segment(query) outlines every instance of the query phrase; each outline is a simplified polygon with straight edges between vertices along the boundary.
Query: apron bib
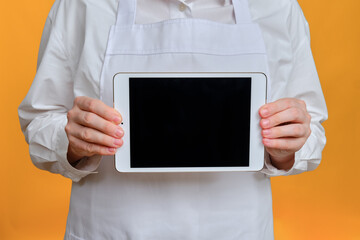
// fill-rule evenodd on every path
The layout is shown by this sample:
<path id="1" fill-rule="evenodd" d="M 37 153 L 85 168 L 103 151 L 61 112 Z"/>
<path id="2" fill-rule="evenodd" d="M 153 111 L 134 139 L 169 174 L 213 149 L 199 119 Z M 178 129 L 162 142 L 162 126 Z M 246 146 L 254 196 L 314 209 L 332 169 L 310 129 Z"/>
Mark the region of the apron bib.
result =
<path id="1" fill-rule="evenodd" d="M 67 236 L 74 236 L 74 239 L 85 239 L 178 240 L 220 239 L 225 240 L 245 239 L 249 240 L 273 239 L 272 206 L 270 180 L 264 174 L 251 172 L 207 173 L 120 173 L 115 170 L 113 157 L 103 157 L 97 173 L 88 176 L 78 183 L 73 183 L 71 200 L 67 226 Z M 199 19 L 175 19 L 149 24 L 135 24 L 136 0 L 120 0 L 116 24 L 111 28 L 101 77 L 100 90 L 101 100 L 111 107 L 113 106 L 113 76 L 120 72 L 263 72 L 269 77 L 265 46 L 259 26 L 252 22 L 247 0 L 233 0 L 236 24 L 225 24 Z"/>

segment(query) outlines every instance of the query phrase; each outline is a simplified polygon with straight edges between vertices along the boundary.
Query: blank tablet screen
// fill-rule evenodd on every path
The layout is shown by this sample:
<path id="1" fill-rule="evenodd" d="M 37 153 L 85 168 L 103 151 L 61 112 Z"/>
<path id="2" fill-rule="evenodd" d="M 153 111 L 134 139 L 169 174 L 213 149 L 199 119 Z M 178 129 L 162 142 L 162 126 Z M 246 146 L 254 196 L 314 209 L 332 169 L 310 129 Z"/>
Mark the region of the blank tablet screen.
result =
<path id="1" fill-rule="evenodd" d="M 185 78 L 143 78 L 133 77 L 129 79 L 130 99 L 130 164 L 132 168 L 193 167 L 240 167 L 249 166 L 250 113 L 251 109 L 251 78 L 209 78 L 205 77 L 197 78 L 193 77 Z"/>

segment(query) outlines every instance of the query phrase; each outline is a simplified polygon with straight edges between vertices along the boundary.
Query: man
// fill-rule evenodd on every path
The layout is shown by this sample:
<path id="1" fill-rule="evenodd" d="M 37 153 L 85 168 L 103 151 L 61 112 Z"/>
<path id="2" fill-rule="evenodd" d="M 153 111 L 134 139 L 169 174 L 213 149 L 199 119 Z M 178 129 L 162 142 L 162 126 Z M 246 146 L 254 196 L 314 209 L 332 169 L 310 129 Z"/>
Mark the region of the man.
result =
<path id="1" fill-rule="evenodd" d="M 326 108 L 310 49 L 308 27 L 300 8 L 295 0 L 266 1 L 262 0 L 213 1 L 145 0 L 98 1 L 92 0 L 61 0 L 55 2 L 47 21 L 40 49 L 39 66 L 35 80 L 27 96 L 19 108 L 20 120 L 30 148 L 30 154 L 35 165 L 42 169 L 61 174 L 73 180 L 72 195 L 65 239 L 273 239 L 271 192 L 269 176 L 293 174 L 314 169 L 320 163 L 321 153 L 325 143 L 324 131 L 320 123 L 327 118 Z M 185 72 L 236 71 L 265 72 L 269 78 L 268 104 L 259 109 L 264 145 L 267 151 L 264 169 L 256 173 L 192 173 L 126 174 L 116 172 L 113 166 L 113 155 L 123 143 L 122 138 L 125 134 L 119 125 L 122 116 L 111 107 L 111 77 L 117 71 L 144 72 L 156 71 Z M 190 36 L 203 42 L 192 42 L 184 36 Z M 217 41 L 217 36 L 227 36 L 223 41 Z"/>

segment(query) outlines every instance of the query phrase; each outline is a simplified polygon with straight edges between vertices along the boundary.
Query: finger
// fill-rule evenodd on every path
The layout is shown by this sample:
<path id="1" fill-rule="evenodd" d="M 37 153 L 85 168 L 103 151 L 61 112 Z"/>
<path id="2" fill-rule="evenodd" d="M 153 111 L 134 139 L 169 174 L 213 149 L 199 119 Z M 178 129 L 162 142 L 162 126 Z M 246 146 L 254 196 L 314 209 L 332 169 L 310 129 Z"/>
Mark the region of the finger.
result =
<path id="1" fill-rule="evenodd" d="M 285 138 L 275 139 L 263 138 L 263 143 L 265 147 L 273 149 L 288 151 L 295 152 L 299 150 L 304 144 L 306 140 L 306 138 Z"/>
<path id="2" fill-rule="evenodd" d="M 285 125 L 276 127 L 270 129 L 266 129 L 262 130 L 262 133 L 263 137 L 272 139 L 277 138 L 292 137 L 290 138 L 298 137 L 296 138 L 302 137 L 306 137 L 311 134 L 310 133 L 310 128 L 303 124 L 287 124 L 289 125 Z"/>
<path id="3" fill-rule="evenodd" d="M 83 96 L 75 98 L 75 105 L 77 105 L 81 110 L 94 113 L 103 118 L 109 121 L 113 122 L 117 125 L 121 123 L 122 121 L 122 117 L 120 113 L 113 108 L 112 108 L 108 106 L 100 100 L 87 97 Z"/>
<path id="4" fill-rule="evenodd" d="M 284 98 L 264 105 L 259 109 L 259 113 L 262 118 L 266 118 L 271 116 L 277 113 L 285 110 L 291 108 L 297 107 L 302 109 L 306 111 L 306 105 L 304 101 L 298 99 L 292 98 Z"/>
<path id="5" fill-rule="evenodd" d="M 81 126 L 82 125 L 77 125 L 76 130 L 73 134 L 76 138 L 83 140 L 85 142 L 89 143 L 93 143 L 107 147 L 114 148 L 118 148 L 122 146 L 123 142 L 123 140 L 118 138 L 114 138 L 108 135 L 102 133 L 94 129 Z"/>
<path id="6" fill-rule="evenodd" d="M 261 119 L 260 124 L 263 129 L 266 129 L 274 127 L 282 124 L 289 123 L 305 123 L 307 120 L 307 113 L 302 110 L 303 109 L 297 108 L 290 108 L 280 112 L 279 112 L 272 116 L 265 119 Z"/>
<path id="7" fill-rule="evenodd" d="M 118 126 L 111 122 L 106 120 L 95 114 L 90 112 L 80 111 L 74 118 L 75 122 L 78 124 L 86 127 L 95 129 L 105 134 L 116 138 L 120 138 L 123 137 L 124 133 L 123 129 L 119 126 Z"/>
<path id="8" fill-rule="evenodd" d="M 78 155 L 85 156 L 89 157 L 95 155 L 113 155 L 115 154 L 117 149 L 115 148 L 111 148 L 104 146 L 92 143 L 88 143 L 84 141 L 73 136 L 69 136 L 69 141 L 71 145 L 71 146 Z"/>

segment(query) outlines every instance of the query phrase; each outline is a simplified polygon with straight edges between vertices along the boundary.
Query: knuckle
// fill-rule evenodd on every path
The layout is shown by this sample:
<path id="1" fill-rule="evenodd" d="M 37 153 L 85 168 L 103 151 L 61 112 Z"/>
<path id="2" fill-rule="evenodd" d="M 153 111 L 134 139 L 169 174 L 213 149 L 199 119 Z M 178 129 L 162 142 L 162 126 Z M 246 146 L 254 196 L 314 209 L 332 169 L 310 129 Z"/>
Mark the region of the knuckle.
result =
<path id="1" fill-rule="evenodd" d="M 65 131 L 68 135 L 70 133 L 71 129 L 70 123 L 69 125 L 68 123 L 65 127 Z"/>
<path id="2" fill-rule="evenodd" d="M 70 135 L 66 136 L 68 137 L 69 145 L 75 146 L 74 145 L 76 144 L 74 140 L 74 139 L 75 138 Z"/>
<path id="3" fill-rule="evenodd" d="M 73 115 L 73 110 L 69 110 L 67 113 L 67 118 L 68 120 L 72 119 Z"/>
<path id="4" fill-rule="evenodd" d="M 80 151 L 82 151 L 82 147 L 80 143 L 79 145 L 79 142 L 77 142 L 75 137 L 71 136 L 68 137 L 69 143 L 69 147 L 71 147 L 73 149 Z"/>
<path id="5" fill-rule="evenodd" d="M 83 119 L 85 124 L 90 124 L 92 121 L 92 114 L 90 113 L 85 113 Z"/>
<path id="6" fill-rule="evenodd" d="M 287 108 L 289 108 L 293 106 L 293 102 L 292 99 L 286 98 L 288 99 L 283 100 L 285 101 L 285 106 L 286 104 Z"/>
<path id="7" fill-rule="evenodd" d="M 82 98 L 83 97 L 79 96 L 75 98 L 74 101 L 74 105 L 78 105 Z"/>
<path id="8" fill-rule="evenodd" d="M 90 99 L 87 104 L 88 109 L 92 112 L 95 112 L 97 103 L 96 99 Z"/>
<path id="9" fill-rule="evenodd" d="M 299 99 L 298 102 L 299 104 L 306 108 L 306 104 L 304 100 Z"/>
<path id="10" fill-rule="evenodd" d="M 298 108 L 293 108 L 292 110 L 292 114 L 295 119 L 299 119 L 300 115 L 300 112 Z"/>
<path id="11" fill-rule="evenodd" d="M 310 114 L 307 114 L 307 118 L 308 122 L 312 122 L 311 121 L 312 118 Z"/>
<path id="12" fill-rule="evenodd" d="M 303 104 L 304 109 L 307 109 L 307 105 L 305 101 L 303 100 L 301 100 L 302 106 Z"/>
<path id="13" fill-rule="evenodd" d="M 92 154 L 94 151 L 94 147 L 95 149 L 94 144 L 88 143 L 85 145 L 85 149 L 83 150 L 87 151 L 87 152 Z"/>
<path id="14" fill-rule="evenodd" d="M 81 136 L 84 141 L 89 142 L 91 139 L 91 134 L 90 130 L 86 129 L 82 132 Z"/>

